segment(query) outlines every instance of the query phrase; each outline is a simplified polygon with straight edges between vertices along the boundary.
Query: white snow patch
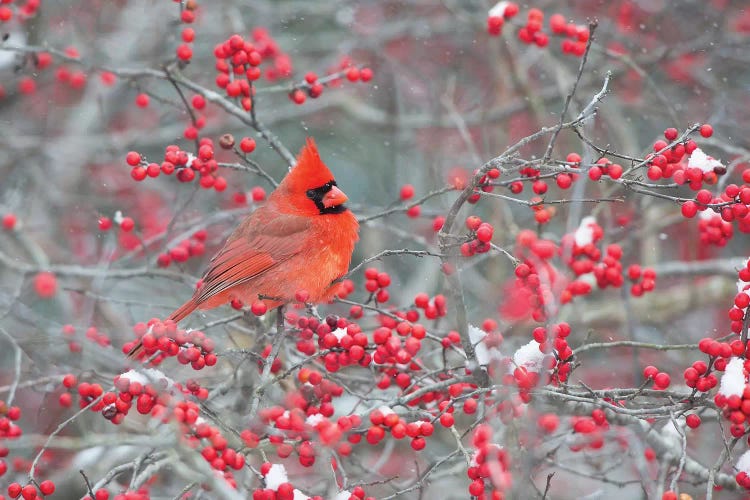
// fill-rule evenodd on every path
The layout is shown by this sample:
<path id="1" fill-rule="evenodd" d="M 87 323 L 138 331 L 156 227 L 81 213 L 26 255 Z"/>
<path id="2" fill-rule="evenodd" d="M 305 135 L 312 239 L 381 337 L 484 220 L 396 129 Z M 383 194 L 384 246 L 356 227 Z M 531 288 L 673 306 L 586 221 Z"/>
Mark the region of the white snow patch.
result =
<path id="1" fill-rule="evenodd" d="M 671 420 L 662 428 L 663 437 L 671 443 L 673 448 L 677 449 L 681 449 L 683 440 L 684 430 L 686 426 L 684 417 L 676 418 L 676 422 Z"/>
<path id="2" fill-rule="evenodd" d="M 149 380 L 145 375 L 133 369 L 132 369 L 120 375 L 120 379 L 126 379 L 131 383 L 135 382 L 139 383 L 143 385 L 148 384 Z"/>
<path id="3" fill-rule="evenodd" d="M 168 390 L 174 385 L 174 380 L 169 377 L 161 371 L 157 369 L 151 368 L 145 368 L 141 371 L 153 382 L 166 381 Z"/>
<path id="4" fill-rule="evenodd" d="M 381 415 L 386 416 L 390 414 L 395 413 L 390 407 L 383 405 L 379 407 L 378 406 L 378 410 L 383 414 Z"/>
<path id="5" fill-rule="evenodd" d="M 488 17 L 504 17 L 507 8 L 510 2 L 507 1 L 500 1 L 494 5 L 488 12 Z"/>
<path id="6" fill-rule="evenodd" d="M 293 491 L 294 495 L 293 500 L 308 500 L 312 497 L 307 496 L 299 490 L 298 489 L 294 489 Z"/>
<path id="7" fill-rule="evenodd" d="M 351 496 L 351 492 L 347 491 L 348 490 L 344 490 L 340 492 L 331 500 L 348 500 Z"/>
<path id="8" fill-rule="evenodd" d="M 321 414 L 315 414 L 308 416 L 306 419 L 306 424 L 312 426 L 310 427 L 314 427 L 321 422 L 325 420 L 325 416 Z"/>
<path id="9" fill-rule="evenodd" d="M 578 275 L 577 281 L 582 281 L 580 282 L 588 283 L 594 289 L 597 285 L 597 281 L 595 276 L 593 270 L 591 272 L 583 274 L 579 276 Z"/>
<path id="10" fill-rule="evenodd" d="M 744 361 L 740 358 L 732 357 L 726 366 L 725 371 L 721 379 L 719 393 L 728 397 L 734 395 L 742 397 L 745 386 Z"/>
<path id="11" fill-rule="evenodd" d="M 120 375 L 121 379 L 126 379 L 131 382 L 137 382 L 143 385 L 165 381 L 167 386 L 166 389 L 171 389 L 174 384 L 174 380 L 167 376 L 160 370 L 152 368 L 142 368 L 138 370 L 132 369 Z"/>
<path id="12" fill-rule="evenodd" d="M 739 471 L 743 471 L 750 474 L 750 450 L 746 450 L 740 457 L 737 461 L 735 466 Z"/>
<path id="13" fill-rule="evenodd" d="M 710 209 L 705 209 L 707 210 L 699 210 L 698 215 L 699 219 L 704 220 L 710 220 L 714 218 L 714 217 L 718 215 L 714 210 Z"/>
<path id="14" fill-rule="evenodd" d="M 587 216 L 582 219 L 581 222 L 574 235 L 576 244 L 577 246 L 582 247 L 590 243 L 593 243 L 593 236 L 594 232 L 592 226 L 592 225 L 596 224 L 596 219 L 592 216 Z"/>
<path id="15" fill-rule="evenodd" d="M 281 484 L 289 482 L 286 470 L 283 464 L 272 464 L 268 472 L 265 477 L 266 487 L 272 490 L 277 490 Z"/>
<path id="16" fill-rule="evenodd" d="M 187 167 L 191 167 L 193 163 L 196 158 L 197 157 L 190 153 L 187 153 L 187 163 L 184 165 Z"/>
<path id="17" fill-rule="evenodd" d="M 347 335 L 347 329 L 343 328 L 337 328 L 337 329 L 331 332 L 339 341 L 343 338 L 343 336 Z"/>
<path id="18" fill-rule="evenodd" d="M 698 168 L 705 172 L 713 171 L 714 167 L 721 167 L 723 166 L 721 162 L 705 154 L 700 148 L 696 148 L 691 154 L 688 163 L 688 168 Z"/>
<path id="19" fill-rule="evenodd" d="M 540 344 L 532 339 L 529 343 L 521 347 L 514 353 L 513 358 L 516 365 L 520 367 L 523 366 L 529 371 L 538 372 L 542 371 L 544 354 L 539 349 Z"/>
<path id="20" fill-rule="evenodd" d="M 470 324 L 468 332 L 471 344 L 474 345 L 476 358 L 479 365 L 487 365 L 492 361 L 502 359 L 502 354 L 496 347 L 488 348 L 483 340 L 488 334 L 480 328 Z"/>
<path id="21" fill-rule="evenodd" d="M 10 51 L 0 51 L 0 70 L 10 69 L 17 65 L 19 59 L 16 52 Z M 27 38 L 24 32 L 15 27 L 8 38 L 8 43 L 17 46 L 23 46 L 27 45 Z"/>

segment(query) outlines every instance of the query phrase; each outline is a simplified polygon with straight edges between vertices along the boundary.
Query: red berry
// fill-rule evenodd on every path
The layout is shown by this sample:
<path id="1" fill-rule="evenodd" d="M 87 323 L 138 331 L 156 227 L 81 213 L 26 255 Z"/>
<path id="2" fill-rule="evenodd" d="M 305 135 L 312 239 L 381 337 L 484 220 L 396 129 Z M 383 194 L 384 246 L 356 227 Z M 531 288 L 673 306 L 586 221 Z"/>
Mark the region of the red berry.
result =
<path id="1" fill-rule="evenodd" d="M 607 168 L 607 173 L 611 179 L 618 179 L 622 176 L 623 170 L 622 166 L 618 164 L 610 164 Z"/>
<path id="2" fill-rule="evenodd" d="M 131 166 L 136 166 L 140 164 L 141 158 L 140 154 L 134 151 L 132 151 L 127 153 L 126 158 L 126 163 Z"/>
<path id="3" fill-rule="evenodd" d="M 667 373 L 663 372 L 659 372 L 654 378 L 654 387 L 658 389 L 664 389 L 669 386 L 671 381 L 670 377 Z"/>
<path id="4" fill-rule="evenodd" d="M 141 181 L 145 179 L 147 175 L 147 169 L 141 166 L 135 166 L 131 171 L 131 177 L 136 181 Z"/>
<path id="5" fill-rule="evenodd" d="M 682 215 L 687 218 L 693 218 L 697 213 L 698 208 L 696 203 L 691 200 L 684 203 L 681 208 Z"/>
<path id="6" fill-rule="evenodd" d="M 26 500 L 32 500 L 38 498 L 38 493 L 36 487 L 32 484 L 28 484 L 22 488 L 21 492 L 21 496 Z"/>
<path id="7" fill-rule="evenodd" d="M 257 301 L 254 301 L 251 307 L 251 311 L 254 315 L 259 316 L 260 316 L 264 315 L 267 311 L 267 307 L 264 301 L 260 300 L 255 300 Z"/>
<path id="8" fill-rule="evenodd" d="M 199 109 L 199 110 L 204 108 L 206 104 L 205 98 L 201 95 L 198 94 L 192 97 L 192 104 L 195 109 Z"/>
<path id="9" fill-rule="evenodd" d="M 546 183 L 542 180 L 538 180 L 533 183 L 532 188 L 534 192 L 535 193 L 539 195 L 546 193 L 548 188 Z"/>
<path id="10" fill-rule="evenodd" d="M 452 414 L 447 412 L 441 415 L 440 419 L 439 419 L 441 424 L 445 427 L 451 427 L 454 423 L 454 418 Z"/>
<path id="11" fill-rule="evenodd" d="M 67 388 L 71 388 L 75 386 L 77 382 L 77 378 L 72 374 L 66 374 L 63 379 L 62 382 L 63 386 Z"/>
<path id="12" fill-rule="evenodd" d="M 191 48 L 188 44 L 182 43 L 176 50 L 176 54 L 178 58 L 184 61 L 187 61 L 191 59 L 193 54 Z M 188 12 L 187 10 L 182 12 Z"/>
<path id="13" fill-rule="evenodd" d="M 484 494 L 485 486 L 483 479 L 475 479 L 470 485 L 468 489 L 469 492 L 472 496 L 477 497 Z"/>
<path id="14" fill-rule="evenodd" d="M 0 22 L 5 22 L 9 21 L 12 17 L 13 16 L 13 12 L 10 7 L 3 6 L 1 7 L 0 8 Z"/>
<path id="15" fill-rule="evenodd" d="M 266 192 L 265 191 L 262 187 L 256 186 L 251 189 L 251 196 L 254 202 L 259 202 L 265 200 L 266 196 Z"/>
<path id="16" fill-rule="evenodd" d="M 564 34 L 566 30 L 567 22 L 564 16 L 560 14 L 553 14 L 549 19 L 549 23 L 551 31 L 556 34 Z"/>
<path id="17" fill-rule="evenodd" d="M 476 231 L 479 227 L 482 222 L 480 218 L 472 215 L 473 216 L 468 216 L 465 221 L 465 224 L 468 229 L 472 231 Z"/>
<path id="18" fill-rule="evenodd" d="M 7 230 L 11 230 L 14 229 L 15 225 L 16 225 L 17 219 L 15 215 L 11 213 L 7 214 L 5 214 L 2 219 L 2 224 L 3 228 Z"/>
<path id="19" fill-rule="evenodd" d="M 413 186 L 411 184 L 407 184 L 403 186 L 402 187 L 400 191 L 400 196 L 402 200 L 406 200 L 411 199 L 414 195 L 415 191 Z"/>
<path id="20" fill-rule="evenodd" d="M 689 414 L 686 418 L 686 424 L 691 428 L 696 428 L 700 426 L 701 422 L 700 416 L 696 414 Z"/>
<path id="21" fill-rule="evenodd" d="M 105 231 L 109 230 L 112 226 L 112 222 L 110 218 L 106 217 L 100 217 L 98 220 L 98 224 L 99 230 L 104 231 Z"/>
<path id="22" fill-rule="evenodd" d="M 497 36 L 500 35 L 504 21 L 503 17 L 497 16 L 489 16 L 487 19 L 487 33 L 493 36 Z"/>
<path id="23" fill-rule="evenodd" d="M 422 438 L 420 437 L 416 437 L 418 438 L 414 438 L 411 442 L 411 446 L 415 451 L 419 451 L 423 449 L 426 445 L 426 441 Z"/>
<path id="24" fill-rule="evenodd" d="M 130 217 L 123 217 L 120 223 L 120 225 L 121 229 L 125 232 L 129 232 L 133 230 L 134 228 L 134 220 Z"/>
<path id="25" fill-rule="evenodd" d="M 556 181 L 557 185 L 562 189 L 568 189 L 572 184 L 572 177 L 567 174 L 563 173 L 558 175 L 557 174 Z"/>
<path id="26" fill-rule="evenodd" d="M 306 96 L 304 92 L 303 92 L 299 89 L 294 89 L 289 95 L 289 97 L 295 104 L 300 105 L 304 103 L 306 99 Z"/>
<path id="27" fill-rule="evenodd" d="M 476 232 L 476 236 L 477 240 L 483 243 L 487 243 L 491 241 L 493 236 L 493 228 L 490 224 L 482 223 Z"/>
<path id="28" fill-rule="evenodd" d="M 20 93 L 25 94 L 33 94 L 36 90 L 36 84 L 35 80 L 30 77 L 26 76 L 20 79 L 18 83 L 18 89 Z"/>
<path id="29" fill-rule="evenodd" d="M 699 131 L 702 137 L 703 137 L 707 138 L 712 136 L 713 134 L 713 129 L 711 125 L 707 124 L 704 124 L 700 126 Z"/>
<path id="30" fill-rule="evenodd" d="M 193 42 L 195 37 L 195 31 L 191 28 L 184 28 L 182 32 L 182 40 L 187 43 Z"/>
<path id="31" fill-rule="evenodd" d="M 11 498 L 17 498 L 21 493 L 22 488 L 20 484 L 16 482 L 14 482 L 9 485 L 7 490 L 8 494 Z"/>
<path id="32" fill-rule="evenodd" d="M 346 72 L 346 77 L 349 81 L 354 82 L 360 79 L 360 72 L 359 68 L 355 67 L 350 67 Z"/>
<path id="33" fill-rule="evenodd" d="M 148 95 L 144 93 L 141 93 L 136 96 L 135 102 L 138 107 L 144 108 L 148 106 L 149 104 L 150 99 Z"/>
<path id="34" fill-rule="evenodd" d="M 42 298 L 50 298 L 54 296 L 56 292 L 57 283 L 56 282 L 56 278 L 54 274 L 50 272 L 39 272 L 34 278 L 34 289 L 38 296 Z"/>
<path id="35" fill-rule="evenodd" d="M 151 177 L 157 177 L 159 176 L 161 172 L 161 168 L 159 164 L 153 163 L 151 163 L 147 166 L 146 171 L 148 176 Z"/>
<path id="36" fill-rule="evenodd" d="M 252 138 L 247 137 L 243 137 L 240 142 L 240 148 L 244 153 L 248 154 L 254 151 L 256 147 L 256 141 Z"/>
<path id="37" fill-rule="evenodd" d="M 43 495 L 50 495 L 54 493 L 55 489 L 55 483 L 50 480 L 46 480 L 39 484 L 39 489 Z"/>

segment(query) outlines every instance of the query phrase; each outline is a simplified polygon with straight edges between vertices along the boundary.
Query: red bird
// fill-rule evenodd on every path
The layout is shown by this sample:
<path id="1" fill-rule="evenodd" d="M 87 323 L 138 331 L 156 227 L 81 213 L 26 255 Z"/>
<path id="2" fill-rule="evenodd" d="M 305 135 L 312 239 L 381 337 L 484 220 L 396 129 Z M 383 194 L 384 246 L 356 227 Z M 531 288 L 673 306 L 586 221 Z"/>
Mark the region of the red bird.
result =
<path id="1" fill-rule="evenodd" d="M 297 291 L 305 290 L 309 295 L 308 302 L 319 303 L 332 299 L 341 285 L 333 282 L 348 271 L 354 247 L 358 237 L 358 223 L 356 218 L 344 204 L 349 198 L 338 187 L 332 174 L 322 161 L 312 138 L 308 138 L 298 157 L 296 164 L 269 197 L 266 203 L 251 214 L 234 230 L 221 250 L 213 257 L 200 286 L 191 298 L 168 317 L 177 323 L 196 309 L 211 309 L 229 302 L 235 298 L 251 304 L 262 296 L 268 308 L 272 309 L 293 300 Z M 142 347 L 139 341 L 128 355 L 136 356 Z"/>

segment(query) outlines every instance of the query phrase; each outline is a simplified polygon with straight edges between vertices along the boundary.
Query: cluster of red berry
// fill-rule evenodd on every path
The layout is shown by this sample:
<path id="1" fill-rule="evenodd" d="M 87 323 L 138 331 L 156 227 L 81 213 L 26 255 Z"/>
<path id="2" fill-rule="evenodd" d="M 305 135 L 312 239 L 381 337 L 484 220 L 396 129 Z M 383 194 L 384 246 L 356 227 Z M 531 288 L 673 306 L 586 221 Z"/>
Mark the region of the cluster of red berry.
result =
<path id="1" fill-rule="evenodd" d="M 17 439 L 21 437 L 23 433 L 21 427 L 15 423 L 21 418 L 21 411 L 19 407 L 15 406 L 9 406 L 2 400 L 0 400 L 0 477 L 4 476 L 8 470 L 8 466 L 4 458 L 8 456 L 11 451 L 3 445 L 3 441 Z M 8 496 L 13 499 L 21 497 L 25 500 L 33 500 L 37 498 L 48 496 L 53 494 L 56 487 L 54 482 L 50 480 L 45 480 L 41 482 L 34 481 L 24 485 L 17 482 L 13 482 L 8 485 L 7 492 Z M 17 470 L 24 470 L 28 471 L 31 467 L 31 463 L 25 460 L 14 460 L 14 468 Z"/>
<path id="2" fill-rule="evenodd" d="M 306 73 L 303 81 L 295 84 L 289 95 L 290 100 L 299 106 L 306 101 L 307 96 L 314 99 L 320 97 L 326 87 L 336 87 L 340 86 L 343 78 L 352 83 L 360 81 L 364 83 L 369 82 L 373 77 L 373 72 L 371 68 L 356 66 L 349 57 L 343 57 L 337 66 L 328 69 L 326 76 L 321 78 L 316 73 L 311 71 Z"/>
<path id="3" fill-rule="evenodd" d="M 168 267 L 172 261 L 179 263 L 185 262 L 191 258 L 202 256 L 205 251 L 205 241 L 208 233 L 204 230 L 199 230 L 189 238 L 182 241 L 164 253 L 159 254 L 157 258 L 157 265 L 160 267 Z"/>
<path id="4" fill-rule="evenodd" d="M 142 181 L 148 177 L 157 177 L 162 174 L 171 175 L 176 171 L 176 178 L 182 182 L 192 182 L 198 174 L 200 186 L 205 189 L 213 189 L 219 192 L 224 191 L 228 185 L 225 178 L 216 174 L 219 167 L 214 155 L 214 142 L 209 138 L 202 138 L 199 142 L 199 147 L 197 157 L 175 145 L 167 146 L 162 164 L 146 162 L 138 152 L 132 151 L 126 154 L 126 163 L 132 167 L 131 176 L 135 181 Z"/>
<path id="5" fill-rule="evenodd" d="M 609 427 L 604 411 L 600 409 L 594 409 L 591 413 L 591 417 L 575 416 L 571 417 L 570 422 L 571 428 L 576 435 L 569 445 L 569 449 L 574 452 L 579 452 L 588 449 L 595 450 L 603 447 L 605 434 Z"/>
<path id="6" fill-rule="evenodd" d="M 549 19 L 549 29 L 552 34 L 565 38 L 561 43 L 562 52 L 580 57 L 585 53 L 586 47 L 590 34 L 588 27 L 568 23 L 562 14 L 552 14 Z M 530 8 L 527 15 L 525 24 L 518 28 L 517 36 L 520 41 L 526 44 L 532 44 L 541 48 L 549 46 L 549 34 L 544 32 L 544 12 L 537 8 Z M 487 32 L 492 36 L 499 36 L 505 24 L 519 13 L 519 8 L 517 4 L 507 1 L 500 1 L 489 11 L 487 19 Z"/>
<path id="7" fill-rule="evenodd" d="M 14 6 L 16 10 L 15 13 L 23 22 L 35 16 L 41 5 L 41 0 L 26 0 L 23 2 L 15 2 L 15 5 L 10 5 L 14 2 L 11 0 L 3 0 L 0 3 L 0 22 L 6 22 L 12 20 L 14 13 Z"/>
<path id="8" fill-rule="evenodd" d="M 510 469 L 510 456 L 506 449 L 492 442 L 493 432 L 491 427 L 486 424 L 479 424 L 472 434 L 472 445 L 475 450 L 471 464 L 467 470 L 467 474 L 471 482 L 468 488 L 470 495 L 478 500 L 502 500 L 506 498 L 504 492 L 512 487 L 513 479 Z"/>
<path id="9" fill-rule="evenodd" d="M 175 322 L 170 320 L 163 321 L 155 318 L 145 323 L 138 323 L 132 328 L 135 334 L 142 344 L 143 349 L 137 354 L 137 359 L 144 360 L 148 359 L 152 365 L 157 365 L 168 357 L 176 357 L 181 364 L 190 364 L 193 369 L 199 370 L 207 366 L 212 366 L 216 364 L 217 358 L 213 351 L 215 346 L 214 341 L 199 330 L 192 330 L 188 331 L 178 328 Z M 123 344 L 122 353 L 128 354 L 135 346 L 137 341 L 133 341 Z"/>
<path id="10" fill-rule="evenodd" d="M 691 139 L 680 142 L 675 142 L 678 138 L 678 131 L 674 128 L 667 128 L 664 132 L 665 140 L 656 140 L 652 146 L 653 152 L 646 157 L 647 163 L 647 177 L 653 181 L 672 178 L 679 184 L 687 184 L 692 189 L 697 191 L 704 184 L 715 184 L 719 175 L 723 175 L 727 171 L 717 166 L 709 169 L 692 166 L 684 161 L 697 150 L 697 144 Z M 702 137 L 710 137 L 713 133 L 712 126 L 705 124 L 698 129 Z"/>
<path id="11" fill-rule="evenodd" d="M 491 248 L 490 244 L 495 230 L 491 224 L 482 221 L 480 217 L 473 215 L 466 217 L 465 224 L 470 233 L 468 237 L 469 241 L 462 244 L 460 250 L 463 256 L 470 257 L 474 255 L 488 252 Z"/>

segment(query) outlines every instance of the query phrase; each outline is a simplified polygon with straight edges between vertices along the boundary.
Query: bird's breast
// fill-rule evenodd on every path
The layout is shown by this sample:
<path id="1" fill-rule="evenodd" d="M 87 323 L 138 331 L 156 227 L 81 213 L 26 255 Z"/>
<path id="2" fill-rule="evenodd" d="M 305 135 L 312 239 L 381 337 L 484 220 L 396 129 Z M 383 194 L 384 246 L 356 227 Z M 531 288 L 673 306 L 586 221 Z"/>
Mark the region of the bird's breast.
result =
<path id="1" fill-rule="evenodd" d="M 293 299 L 297 291 L 304 290 L 308 292 L 312 303 L 325 302 L 334 296 L 338 287 L 331 287 L 332 282 L 343 275 L 348 271 L 355 244 L 358 239 L 358 224 L 351 212 L 317 217 L 304 234 L 304 242 L 300 251 L 272 273 L 262 277 L 248 291 L 256 297 L 258 293 L 268 296 L 285 298 L 289 300 Z"/>

